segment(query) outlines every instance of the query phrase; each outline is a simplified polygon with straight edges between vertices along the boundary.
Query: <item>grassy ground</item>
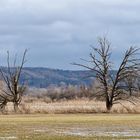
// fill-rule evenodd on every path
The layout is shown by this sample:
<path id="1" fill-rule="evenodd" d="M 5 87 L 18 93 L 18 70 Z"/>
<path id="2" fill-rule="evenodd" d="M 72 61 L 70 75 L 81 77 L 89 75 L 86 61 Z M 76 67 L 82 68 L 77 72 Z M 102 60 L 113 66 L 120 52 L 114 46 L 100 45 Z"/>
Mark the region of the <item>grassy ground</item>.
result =
<path id="1" fill-rule="evenodd" d="M 128 115 L 130 114 L 125 115 L 108 114 L 71 114 L 63 115 L 59 114 L 52 115 L 48 114 L 50 115 L 1 115 L 0 118 L 0 140 L 8 140 L 12 139 L 25 140 L 90 140 L 99 139 L 103 140 L 116 139 L 140 139 L 140 115 Z"/>

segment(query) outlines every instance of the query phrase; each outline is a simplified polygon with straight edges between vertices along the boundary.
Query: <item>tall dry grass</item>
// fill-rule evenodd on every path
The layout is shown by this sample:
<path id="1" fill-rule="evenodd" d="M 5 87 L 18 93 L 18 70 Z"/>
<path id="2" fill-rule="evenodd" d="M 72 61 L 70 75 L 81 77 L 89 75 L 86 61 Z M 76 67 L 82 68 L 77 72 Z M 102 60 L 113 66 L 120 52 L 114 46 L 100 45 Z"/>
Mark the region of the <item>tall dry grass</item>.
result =
<path id="1" fill-rule="evenodd" d="M 32 98 L 28 99 L 24 98 L 20 106 L 20 109 L 21 113 L 26 114 L 35 114 L 39 113 L 46 114 L 61 114 L 78 113 L 107 113 L 107 111 L 105 107 L 105 102 L 95 100 L 83 99 L 77 99 L 73 100 L 52 102 L 51 100 L 47 99 L 39 99 L 35 98 L 35 99 Z M 140 113 L 140 104 L 138 103 L 135 105 L 134 105 L 126 101 L 121 103 L 124 105 L 118 104 L 114 105 L 110 113 Z M 12 103 L 9 103 L 7 107 L 6 106 L 7 113 L 13 113 L 13 108 Z"/>

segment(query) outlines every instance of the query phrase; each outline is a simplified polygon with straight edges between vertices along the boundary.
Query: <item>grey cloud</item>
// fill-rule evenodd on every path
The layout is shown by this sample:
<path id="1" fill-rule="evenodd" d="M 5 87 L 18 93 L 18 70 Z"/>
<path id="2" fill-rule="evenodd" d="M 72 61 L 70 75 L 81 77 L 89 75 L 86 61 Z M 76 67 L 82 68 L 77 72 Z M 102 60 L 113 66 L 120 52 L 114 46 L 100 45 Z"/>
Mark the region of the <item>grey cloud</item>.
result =
<path id="1" fill-rule="evenodd" d="M 139 8 L 140 4 L 139 0 L 131 1 L 127 0 L 85 0 L 32 0 L 1 0 L 0 3 L 0 51 L 3 59 L 6 54 L 5 51 L 10 50 L 12 54 L 18 51 L 21 53 L 25 48 L 29 48 L 29 54 L 28 56 L 29 60 L 27 66 L 45 66 L 57 68 L 72 69 L 78 69 L 68 63 L 75 62 L 73 61 L 79 62 L 79 58 L 87 58 L 89 53 L 90 49 L 89 45 L 92 44 L 96 45 L 96 38 L 105 34 L 107 34 L 107 36 L 112 43 L 113 48 L 112 50 L 117 53 L 113 59 L 116 60 L 116 57 L 123 51 L 131 45 L 140 45 L 139 33 L 140 23 L 140 18 L 138 14 L 140 12 Z"/>

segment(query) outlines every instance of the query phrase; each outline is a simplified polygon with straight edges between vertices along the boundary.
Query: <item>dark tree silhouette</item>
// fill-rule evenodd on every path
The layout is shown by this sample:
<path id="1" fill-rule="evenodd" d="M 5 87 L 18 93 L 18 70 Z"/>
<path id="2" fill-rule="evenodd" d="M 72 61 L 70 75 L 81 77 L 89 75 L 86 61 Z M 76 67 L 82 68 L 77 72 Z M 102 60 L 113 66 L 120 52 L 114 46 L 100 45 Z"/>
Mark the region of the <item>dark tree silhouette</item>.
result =
<path id="1" fill-rule="evenodd" d="M 129 76 L 129 72 L 135 73 L 140 68 L 138 68 L 140 63 L 139 62 L 140 59 L 137 58 L 137 56 L 139 49 L 134 47 L 130 47 L 125 53 L 122 59 L 122 61 L 114 77 L 114 74 L 111 74 L 112 67 L 112 63 L 110 60 L 111 54 L 110 47 L 111 45 L 109 41 L 105 38 L 99 38 L 99 47 L 92 47 L 93 51 L 90 55 L 91 60 L 90 61 L 84 60 L 89 63 L 88 64 L 84 64 L 72 63 L 75 65 L 81 66 L 90 70 L 93 71 L 96 78 L 99 82 L 101 84 L 100 89 L 101 96 L 105 96 L 106 103 L 106 107 L 108 111 L 112 109 L 113 104 L 119 103 L 118 100 L 123 100 L 125 99 L 121 96 L 125 93 L 124 91 L 129 88 L 127 87 L 129 86 L 125 85 L 125 88 L 122 86 L 125 79 Z"/>
<path id="2" fill-rule="evenodd" d="M 27 51 L 27 48 L 24 52 L 24 53 L 22 57 L 21 64 L 18 66 L 16 66 L 17 57 L 16 59 L 16 56 L 14 62 L 13 66 L 10 65 L 10 61 L 9 50 L 7 53 L 7 68 L 6 72 L 5 72 L 3 67 L 0 67 L 0 72 L 6 86 L 7 87 L 5 91 L 5 89 L 1 89 L 2 93 L 0 95 L 1 100 L 0 101 L 0 107 L 2 111 L 4 110 L 7 103 L 8 102 L 13 102 L 14 107 L 14 111 L 17 112 L 19 111 L 19 108 L 18 107 L 22 99 L 22 96 L 26 88 L 24 84 L 21 85 L 19 82 L 20 78 L 21 72 L 26 61 L 25 59 Z"/>

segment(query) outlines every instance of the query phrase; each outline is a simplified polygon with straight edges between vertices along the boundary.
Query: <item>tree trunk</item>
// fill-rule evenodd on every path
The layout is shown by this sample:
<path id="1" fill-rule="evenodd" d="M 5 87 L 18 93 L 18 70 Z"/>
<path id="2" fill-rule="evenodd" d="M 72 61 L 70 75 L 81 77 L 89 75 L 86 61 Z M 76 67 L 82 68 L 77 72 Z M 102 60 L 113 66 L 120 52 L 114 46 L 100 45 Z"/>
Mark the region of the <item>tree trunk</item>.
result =
<path id="1" fill-rule="evenodd" d="M 130 87 L 129 90 L 129 95 L 132 96 L 132 87 Z"/>
<path id="2" fill-rule="evenodd" d="M 106 100 L 106 107 L 107 111 L 110 111 L 113 105 L 112 103 L 112 99 L 111 101 L 107 95 Z"/>
<path id="3" fill-rule="evenodd" d="M 14 109 L 15 113 L 18 113 L 19 112 L 19 108 L 18 105 L 20 105 L 16 102 L 14 102 Z"/>

